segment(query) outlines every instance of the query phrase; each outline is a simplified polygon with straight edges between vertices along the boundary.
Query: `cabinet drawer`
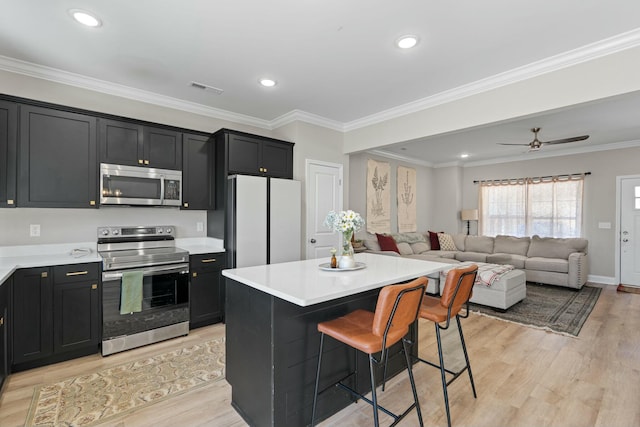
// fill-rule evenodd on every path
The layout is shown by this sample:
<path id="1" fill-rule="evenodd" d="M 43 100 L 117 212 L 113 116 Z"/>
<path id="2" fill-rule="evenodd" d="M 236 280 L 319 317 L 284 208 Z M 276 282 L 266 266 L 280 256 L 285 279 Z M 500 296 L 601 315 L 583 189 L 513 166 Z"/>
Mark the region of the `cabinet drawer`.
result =
<path id="1" fill-rule="evenodd" d="M 53 267 L 54 282 L 59 283 L 80 281 L 93 280 L 99 280 L 100 276 L 100 268 L 99 263 L 82 263 L 80 264 L 73 264 Z"/>
<path id="2" fill-rule="evenodd" d="M 190 265 L 191 269 L 196 270 L 209 269 L 218 270 L 222 269 L 226 267 L 225 262 L 226 258 L 224 252 L 217 253 L 213 253 L 194 255 L 190 256 Z"/>

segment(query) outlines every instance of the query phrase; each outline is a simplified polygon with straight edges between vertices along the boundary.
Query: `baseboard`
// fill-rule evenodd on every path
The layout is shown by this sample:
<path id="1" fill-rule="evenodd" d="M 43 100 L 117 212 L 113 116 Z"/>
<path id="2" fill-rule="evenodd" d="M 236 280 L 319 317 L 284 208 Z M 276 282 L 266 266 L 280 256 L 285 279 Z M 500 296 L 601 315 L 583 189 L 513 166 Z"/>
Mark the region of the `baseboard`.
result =
<path id="1" fill-rule="evenodd" d="M 618 284 L 615 278 L 616 277 L 604 276 L 592 275 L 588 275 L 587 280 L 589 282 L 601 284 L 612 285 L 617 286 Z"/>

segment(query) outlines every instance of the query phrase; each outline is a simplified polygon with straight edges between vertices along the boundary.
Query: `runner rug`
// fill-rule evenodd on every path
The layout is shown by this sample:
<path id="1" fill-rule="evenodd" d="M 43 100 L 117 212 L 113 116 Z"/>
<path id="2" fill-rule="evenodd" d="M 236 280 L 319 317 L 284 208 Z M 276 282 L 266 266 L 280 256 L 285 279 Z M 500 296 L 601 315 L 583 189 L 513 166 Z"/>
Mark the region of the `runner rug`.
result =
<path id="1" fill-rule="evenodd" d="M 108 421 L 120 415 L 212 383 L 224 378 L 225 370 L 224 356 L 225 352 L 224 337 L 141 360 L 131 362 L 90 374 L 78 376 L 36 388 L 27 419 L 26 426 L 90 426 Z"/>
<path id="2" fill-rule="evenodd" d="M 501 319 L 539 328 L 566 335 L 577 336 L 599 298 L 601 288 L 585 285 L 579 290 L 557 286 L 539 284 L 527 282 L 526 298 L 504 312 L 481 305 L 471 304 L 471 310 L 482 314 Z"/>

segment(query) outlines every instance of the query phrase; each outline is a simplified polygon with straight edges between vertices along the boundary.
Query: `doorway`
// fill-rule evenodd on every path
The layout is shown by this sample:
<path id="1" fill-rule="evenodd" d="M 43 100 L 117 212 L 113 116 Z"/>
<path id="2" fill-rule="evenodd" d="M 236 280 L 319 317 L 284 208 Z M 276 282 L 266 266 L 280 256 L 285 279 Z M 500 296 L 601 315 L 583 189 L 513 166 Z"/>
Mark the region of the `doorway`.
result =
<path id="1" fill-rule="evenodd" d="M 306 259 L 330 257 L 330 249 L 333 247 L 337 248 L 340 243 L 341 236 L 323 225 L 327 213 L 332 210 L 337 211 L 342 210 L 343 192 L 343 165 L 306 159 L 306 232 L 305 255 Z"/>
<path id="2" fill-rule="evenodd" d="M 619 283 L 628 286 L 640 287 L 640 175 L 618 177 L 618 203 L 619 217 L 618 238 L 616 246 L 616 251 L 619 256 L 618 271 Z"/>

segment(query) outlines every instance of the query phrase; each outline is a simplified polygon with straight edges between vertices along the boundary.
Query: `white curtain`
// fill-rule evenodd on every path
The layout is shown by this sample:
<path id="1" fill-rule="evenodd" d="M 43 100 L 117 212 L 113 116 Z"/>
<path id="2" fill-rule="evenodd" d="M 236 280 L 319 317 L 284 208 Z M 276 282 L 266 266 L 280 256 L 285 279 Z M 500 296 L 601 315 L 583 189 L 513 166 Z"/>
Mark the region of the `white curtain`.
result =
<path id="1" fill-rule="evenodd" d="M 481 234 L 489 236 L 503 235 L 522 236 L 538 235 L 544 237 L 580 237 L 582 229 L 582 212 L 584 175 L 574 175 L 570 176 L 542 178 L 526 178 L 514 180 L 492 181 L 480 181 L 479 202 Z"/>

